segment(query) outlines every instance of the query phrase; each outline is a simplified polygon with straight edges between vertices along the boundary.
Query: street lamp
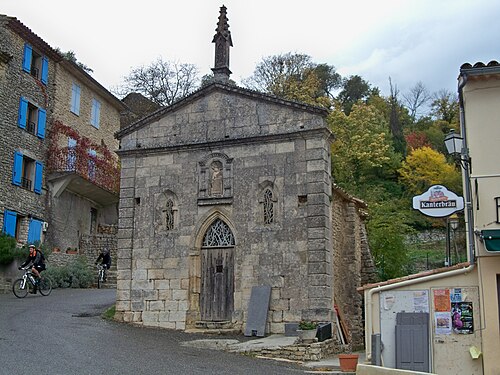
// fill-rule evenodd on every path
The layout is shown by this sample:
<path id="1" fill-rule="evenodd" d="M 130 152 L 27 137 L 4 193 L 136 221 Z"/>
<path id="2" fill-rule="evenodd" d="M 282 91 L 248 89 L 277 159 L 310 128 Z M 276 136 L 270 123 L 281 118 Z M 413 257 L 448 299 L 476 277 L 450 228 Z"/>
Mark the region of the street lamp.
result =
<path id="1" fill-rule="evenodd" d="M 462 151 L 463 143 L 463 138 L 453 130 L 451 130 L 446 136 L 444 140 L 445 145 L 449 154 L 453 156 L 456 156 L 461 155 Z"/>
<path id="2" fill-rule="evenodd" d="M 449 222 L 451 227 L 453 231 L 457 231 L 455 230 L 457 229 L 459 224 L 459 220 L 458 215 L 454 214 L 452 214 L 449 218 Z"/>

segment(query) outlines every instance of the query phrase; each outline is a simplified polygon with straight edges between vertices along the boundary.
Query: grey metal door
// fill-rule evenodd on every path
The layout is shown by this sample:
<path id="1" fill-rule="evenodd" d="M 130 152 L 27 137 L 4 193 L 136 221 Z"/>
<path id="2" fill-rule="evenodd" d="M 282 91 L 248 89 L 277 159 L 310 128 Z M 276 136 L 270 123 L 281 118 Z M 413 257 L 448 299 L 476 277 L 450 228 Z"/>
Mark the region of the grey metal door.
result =
<path id="1" fill-rule="evenodd" d="M 397 314 L 396 319 L 396 368 L 424 372 L 430 372 L 429 359 L 429 352 L 430 348 L 429 341 L 429 313 L 406 313 L 402 312 Z"/>

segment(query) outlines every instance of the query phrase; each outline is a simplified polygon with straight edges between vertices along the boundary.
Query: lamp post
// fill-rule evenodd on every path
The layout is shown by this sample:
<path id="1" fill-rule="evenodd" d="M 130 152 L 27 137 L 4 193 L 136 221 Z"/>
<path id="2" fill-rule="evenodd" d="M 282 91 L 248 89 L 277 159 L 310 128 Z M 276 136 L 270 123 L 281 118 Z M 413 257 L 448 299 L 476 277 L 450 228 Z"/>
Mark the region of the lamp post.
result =
<path id="1" fill-rule="evenodd" d="M 456 244 L 455 241 L 455 232 L 458 227 L 459 223 L 459 219 L 457 215 L 454 213 L 447 218 L 447 233 L 448 237 L 447 242 L 448 246 L 447 250 L 448 252 L 447 257 L 449 266 L 452 266 L 453 264 L 451 253 L 452 242 L 450 238 L 450 228 L 452 229 L 453 233 L 453 248 L 455 249 Z M 456 253 L 455 256 L 455 261 L 457 261 L 458 257 Z"/>
<path id="2" fill-rule="evenodd" d="M 451 130 L 445 137 L 444 142 L 449 154 L 456 158 L 463 170 L 464 183 L 466 220 L 469 246 L 468 259 L 471 264 L 474 264 L 474 252 L 473 239 L 474 230 L 472 206 L 472 196 L 470 184 L 471 162 L 466 143 L 463 137 Z M 458 221 L 454 221 L 451 225 L 458 226 Z M 461 119 L 461 123 L 463 123 L 464 119 Z M 462 112 L 460 116 L 464 116 Z"/>

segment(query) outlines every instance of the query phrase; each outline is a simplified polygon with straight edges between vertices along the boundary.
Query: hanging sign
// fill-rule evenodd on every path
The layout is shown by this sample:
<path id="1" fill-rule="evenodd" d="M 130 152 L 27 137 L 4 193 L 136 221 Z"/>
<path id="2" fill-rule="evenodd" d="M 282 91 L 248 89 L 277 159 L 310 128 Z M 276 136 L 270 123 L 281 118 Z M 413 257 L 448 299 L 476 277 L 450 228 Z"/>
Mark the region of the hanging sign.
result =
<path id="1" fill-rule="evenodd" d="M 444 186 L 440 185 L 433 185 L 426 192 L 418 196 L 413 197 L 413 209 L 419 210 L 421 212 L 425 215 L 433 217 L 446 217 L 457 211 L 463 210 L 464 206 L 464 198 L 458 196 Z"/>

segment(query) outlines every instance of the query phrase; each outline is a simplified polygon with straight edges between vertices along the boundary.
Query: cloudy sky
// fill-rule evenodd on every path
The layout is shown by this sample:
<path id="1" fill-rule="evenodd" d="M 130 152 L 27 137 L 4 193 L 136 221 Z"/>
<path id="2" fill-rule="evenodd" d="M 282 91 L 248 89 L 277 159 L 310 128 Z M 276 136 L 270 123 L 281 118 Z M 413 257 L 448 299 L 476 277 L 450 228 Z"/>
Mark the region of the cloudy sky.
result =
<path id="1" fill-rule="evenodd" d="M 233 73 L 232 78 L 238 82 L 252 74 L 257 63 L 267 56 L 289 52 L 305 53 L 311 56 L 314 62 L 334 65 L 342 76 L 359 75 L 386 94 L 389 90 L 389 77 L 402 93 L 421 80 L 431 92 L 445 89 L 455 92 L 460 65 L 465 62 L 500 60 L 499 42 L 500 30 L 500 2 L 496 0 L 258 0 L 88 0 L 81 2 L 62 0 L 0 0 L 0 13 L 16 17 L 53 47 L 75 51 L 78 60 L 94 70 L 93 77 L 107 88 L 113 88 L 120 84 L 133 67 L 147 65 L 160 56 L 165 60 L 196 64 L 202 75 L 209 73 L 214 61 L 214 46 L 211 42 L 215 31 L 220 6 L 226 5 L 233 44 L 230 67 Z"/>

